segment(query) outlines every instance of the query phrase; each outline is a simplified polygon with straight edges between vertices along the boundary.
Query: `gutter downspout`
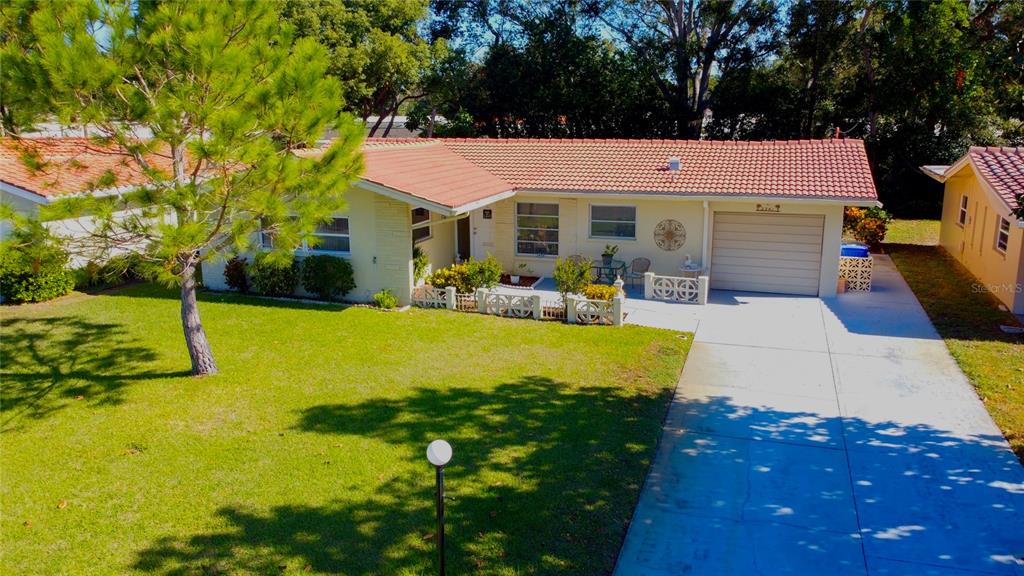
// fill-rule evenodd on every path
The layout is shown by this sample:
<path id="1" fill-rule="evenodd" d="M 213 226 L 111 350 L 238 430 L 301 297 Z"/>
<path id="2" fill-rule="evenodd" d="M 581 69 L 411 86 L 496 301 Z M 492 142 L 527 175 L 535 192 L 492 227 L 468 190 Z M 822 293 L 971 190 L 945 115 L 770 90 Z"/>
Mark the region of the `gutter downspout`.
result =
<path id="1" fill-rule="evenodd" d="M 701 265 L 703 269 L 703 273 L 706 275 L 710 269 L 710 263 L 708 259 L 709 249 L 709 216 L 710 212 L 709 207 L 709 202 L 705 200 L 702 201 L 703 211 L 703 229 Z"/>

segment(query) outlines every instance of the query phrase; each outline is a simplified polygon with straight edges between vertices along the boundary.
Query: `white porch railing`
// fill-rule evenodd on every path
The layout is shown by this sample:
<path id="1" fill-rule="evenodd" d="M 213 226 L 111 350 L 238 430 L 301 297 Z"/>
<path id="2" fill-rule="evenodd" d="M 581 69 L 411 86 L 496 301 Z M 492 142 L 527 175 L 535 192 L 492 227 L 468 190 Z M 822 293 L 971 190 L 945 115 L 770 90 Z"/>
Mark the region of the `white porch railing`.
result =
<path id="1" fill-rule="evenodd" d="M 476 298 L 480 314 L 488 314 L 514 318 L 528 318 L 541 319 L 543 315 L 540 296 L 535 294 L 524 295 L 495 292 L 484 289 L 477 289 Z"/>
<path id="2" fill-rule="evenodd" d="M 429 285 L 425 284 L 414 288 L 412 296 L 412 301 L 415 306 L 427 308 L 444 308 L 454 310 L 458 302 L 455 287 L 439 288 L 435 288 Z"/>
<path id="3" fill-rule="evenodd" d="M 870 291 L 872 282 L 873 260 L 870 254 L 867 258 L 842 256 L 840 258 L 839 273 L 840 277 L 846 279 L 846 289 L 849 291 Z"/>
<path id="4" fill-rule="evenodd" d="M 603 324 L 619 326 L 623 324 L 623 306 L 624 298 L 620 295 L 609 301 L 603 300 L 594 300 L 568 295 L 567 300 L 567 313 L 566 322 L 573 324 Z"/>
<path id="5" fill-rule="evenodd" d="M 412 300 L 414 306 L 428 308 L 441 308 L 514 318 L 528 318 L 540 320 L 563 320 L 569 323 L 590 324 L 622 325 L 624 316 L 623 310 L 624 296 L 620 295 L 610 301 L 586 299 L 580 296 L 568 295 L 563 303 L 562 297 L 546 297 L 539 294 L 513 294 L 485 289 L 479 289 L 473 294 L 459 294 L 453 286 L 442 289 L 424 285 L 414 288 Z"/>
<path id="6" fill-rule="evenodd" d="M 703 305 L 707 303 L 709 284 L 709 278 L 706 274 L 695 278 L 686 277 L 664 276 L 657 275 L 652 272 L 646 272 L 644 276 L 644 299 L 699 304 Z"/>

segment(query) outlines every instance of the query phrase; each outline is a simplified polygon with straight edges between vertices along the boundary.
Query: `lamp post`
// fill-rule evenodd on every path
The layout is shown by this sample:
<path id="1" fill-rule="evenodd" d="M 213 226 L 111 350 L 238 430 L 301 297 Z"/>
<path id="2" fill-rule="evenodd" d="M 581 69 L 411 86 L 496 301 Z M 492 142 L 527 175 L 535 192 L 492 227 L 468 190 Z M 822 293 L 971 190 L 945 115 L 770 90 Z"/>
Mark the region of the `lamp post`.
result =
<path id="1" fill-rule="evenodd" d="M 440 576 L 445 576 L 446 572 L 445 563 L 444 520 L 444 466 L 450 461 L 452 454 L 452 448 L 448 442 L 439 439 L 433 441 L 428 445 L 426 453 L 428 461 L 436 468 L 436 497 L 437 519 L 437 535 L 438 563 Z"/>

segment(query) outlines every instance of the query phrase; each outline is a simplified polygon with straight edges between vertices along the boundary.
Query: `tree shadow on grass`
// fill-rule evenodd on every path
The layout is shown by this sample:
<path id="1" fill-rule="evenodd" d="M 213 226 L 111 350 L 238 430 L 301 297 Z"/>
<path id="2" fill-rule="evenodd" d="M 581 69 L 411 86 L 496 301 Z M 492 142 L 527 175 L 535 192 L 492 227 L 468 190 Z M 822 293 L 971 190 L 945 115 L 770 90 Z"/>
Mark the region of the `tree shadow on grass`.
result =
<path id="1" fill-rule="evenodd" d="M 433 571 L 433 473 L 423 454 L 429 440 L 447 438 L 456 451 L 447 471 L 449 493 L 448 546 L 451 573 L 610 573 L 657 440 L 671 391 L 657 388 L 574 388 L 537 375 L 485 390 L 460 387 L 440 389 L 417 388 L 401 399 L 373 399 L 359 404 L 327 404 L 302 411 L 296 429 L 330 436 L 380 439 L 398 447 L 415 472 L 384 473 L 372 490 L 353 478 L 340 478 L 339 499 L 324 506 L 281 506 L 259 514 L 235 505 L 223 508 L 218 513 L 230 528 L 185 539 L 167 538 L 140 553 L 134 569 L 163 574 L 246 571 L 263 572 L 307 567 L 317 573 L 376 574 L 424 573 Z"/>
<path id="2" fill-rule="evenodd" d="M 0 355 L 0 376 L 3 380 L 0 428 L 5 432 L 17 429 L 27 421 L 43 419 L 75 402 L 98 406 L 116 404 L 122 401 L 125 387 L 135 381 L 188 375 L 188 371 L 166 372 L 145 372 L 139 368 L 158 357 L 154 351 L 131 341 L 124 325 L 96 322 L 75 317 L 53 317 L 49 318 L 6 318 L 3 323 L 3 346 Z"/>
<path id="3" fill-rule="evenodd" d="M 325 505 L 288 505 L 257 512 L 239 505 L 222 507 L 216 518 L 228 528 L 185 538 L 165 537 L 139 553 L 133 569 L 158 574 L 300 572 L 358 574 L 421 574 L 434 572 L 432 474 L 422 452 L 429 439 L 449 438 L 456 452 L 449 468 L 448 565 L 452 574 L 610 574 L 661 427 L 659 416 L 668 396 L 662 391 L 571 388 L 542 377 L 527 377 L 489 390 L 416 388 L 406 398 L 315 406 L 302 412 L 296 429 L 330 436 L 380 439 L 399 446 L 416 471 L 384 477 L 369 491 L 364 480 L 339 477 L 338 498 Z M 871 421 L 753 405 L 720 396 L 682 400 L 667 423 L 679 439 L 662 445 L 654 472 L 659 486 L 645 495 L 634 523 L 640 530 L 652 525 L 646 514 L 676 509 L 694 522 L 643 540 L 642 551 L 627 543 L 622 554 L 650 558 L 708 559 L 686 542 L 731 542 L 738 537 L 730 528 L 746 517 L 775 521 L 782 509 L 788 529 L 730 549 L 715 544 L 715 551 L 735 557 L 736 565 L 771 558 L 792 566 L 863 566 L 862 540 L 867 554 L 951 567 L 1011 571 L 1022 542 L 1016 530 L 1024 514 L 1024 472 L 998 436 L 972 436 L 911 422 Z M 842 451 L 816 448 L 834 441 L 849 446 L 849 465 Z M 835 518 L 849 516 L 848 526 L 835 531 Z M 859 524 L 852 519 L 855 496 L 859 504 Z M 373 459 L 372 453 L 349 457 Z"/>

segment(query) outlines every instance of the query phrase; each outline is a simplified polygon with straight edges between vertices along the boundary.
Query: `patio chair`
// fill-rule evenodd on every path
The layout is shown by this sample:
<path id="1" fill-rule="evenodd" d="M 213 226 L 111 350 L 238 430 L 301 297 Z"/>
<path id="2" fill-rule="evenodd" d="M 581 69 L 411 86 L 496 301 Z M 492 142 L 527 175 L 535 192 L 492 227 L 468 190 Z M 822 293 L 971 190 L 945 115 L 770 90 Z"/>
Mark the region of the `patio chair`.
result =
<path id="1" fill-rule="evenodd" d="M 645 273 L 650 270 L 651 262 L 648 258 L 640 257 L 633 259 L 626 274 L 626 279 L 628 283 L 638 279 L 643 279 Z"/>

